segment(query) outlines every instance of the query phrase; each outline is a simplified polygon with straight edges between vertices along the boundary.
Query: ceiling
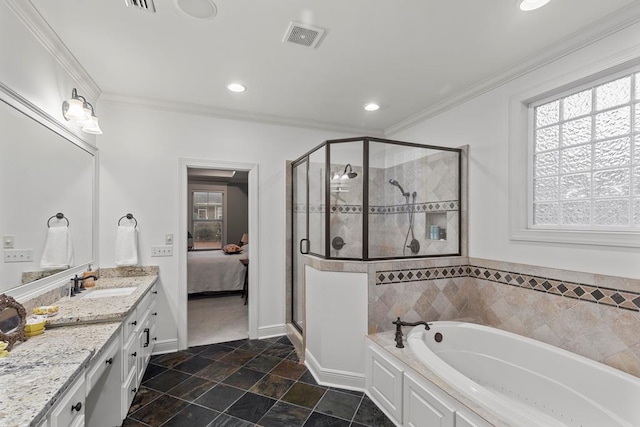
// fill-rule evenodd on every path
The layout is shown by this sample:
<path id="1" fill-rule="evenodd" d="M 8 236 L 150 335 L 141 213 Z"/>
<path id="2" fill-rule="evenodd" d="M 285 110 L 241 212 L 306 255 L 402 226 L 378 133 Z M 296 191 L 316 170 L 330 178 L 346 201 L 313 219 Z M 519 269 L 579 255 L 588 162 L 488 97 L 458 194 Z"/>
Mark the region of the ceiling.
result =
<path id="1" fill-rule="evenodd" d="M 204 110 L 216 115 L 334 129 L 367 131 L 379 134 L 427 110 L 443 106 L 463 93 L 490 81 L 499 82 L 511 70 L 552 49 L 570 36 L 627 7 L 620 16 L 638 11 L 637 0 L 553 0 L 543 8 L 530 12 L 519 11 L 516 0 L 273 0 L 214 0 L 218 10 L 217 16 L 207 20 L 196 19 L 179 12 L 174 0 L 155 0 L 156 14 L 125 7 L 124 0 L 95 0 L 73 1 L 32 0 L 33 4 L 101 89 L 105 98 L 161 103 Z M 317 49 L 281 42 L 291 20 L 327 30 Z M 233 80 L 247 85 L 245 93 L 232 93 L 225 88 Z M 375 112 L 364 112 L 363 105 L 372 100 L 383 107 Z"/>

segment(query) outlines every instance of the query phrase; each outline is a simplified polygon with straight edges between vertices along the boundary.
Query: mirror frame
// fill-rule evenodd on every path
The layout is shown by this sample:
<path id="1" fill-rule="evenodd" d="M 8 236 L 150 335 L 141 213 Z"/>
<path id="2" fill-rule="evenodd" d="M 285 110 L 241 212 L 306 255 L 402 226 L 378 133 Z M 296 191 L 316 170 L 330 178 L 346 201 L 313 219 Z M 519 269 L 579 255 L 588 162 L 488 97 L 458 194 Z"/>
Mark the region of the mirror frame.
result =
<path id="1" fill-rule="evenodd" d="M 36 123 L 45 127 L 92 156 L 93 168 L 93 182 L 92 189 L 93 193 L 92 214 L 92 253 L 89 261 L 41 279 L 25 284 L 17 284 L 13 287 L 2 291 L 7 295 L 11 296 L 22 302 L 45 293 L 60 286 L 75 274 L 79 274 L 86 270 L 89 265 L 96 265 L 98 257 L 98 191 L 99 185 L 98 178 L 99 152 L 97 146 L 85 139 L 85 135 L 81 134 L 79 128 L 76 134 L 62 122 L 40 108 L 0 81 L 0 101 L 33 119 Z M 65 99 L 61 95 L 60 104 Z"/>
<path id="2" fill-rule="evenodd" d="M 20 324 L 13 332 L 5 333 L 0 330 L 0 341 L 4 341 L 8 343 L 6 350 L 10 352 L 14 344 L 18 341 L 26 341 L 27 337 L 25 333 L 26 317 L 26 312 L 25 308 L 12 297 L 5 294 L 0 294 L 0 312 L 8 308 L 15 308 L 20 319 Z"/>

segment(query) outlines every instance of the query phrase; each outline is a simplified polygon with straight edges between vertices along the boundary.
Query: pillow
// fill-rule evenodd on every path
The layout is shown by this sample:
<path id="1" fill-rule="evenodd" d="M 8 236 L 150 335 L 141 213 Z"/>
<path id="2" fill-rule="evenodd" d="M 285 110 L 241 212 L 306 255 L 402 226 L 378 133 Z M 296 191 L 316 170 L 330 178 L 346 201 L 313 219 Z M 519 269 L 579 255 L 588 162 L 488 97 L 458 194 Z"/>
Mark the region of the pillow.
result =
<path id="1" fill-rule="evenodd" d="M 228 254 L 230 254 L 242 252 L 242 248 L 239 246 L 235 244 L 228 244 L 223 247 L 223 251 Z"/>

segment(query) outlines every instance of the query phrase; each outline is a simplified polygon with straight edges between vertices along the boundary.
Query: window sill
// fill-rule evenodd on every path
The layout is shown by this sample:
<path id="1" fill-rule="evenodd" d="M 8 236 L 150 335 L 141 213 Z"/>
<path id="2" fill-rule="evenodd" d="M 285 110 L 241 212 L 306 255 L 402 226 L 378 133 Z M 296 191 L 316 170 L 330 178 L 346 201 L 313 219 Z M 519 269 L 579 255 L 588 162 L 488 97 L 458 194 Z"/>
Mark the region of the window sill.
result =
<path id="1" fill-rule="evenodd" d="M 519 229 L 510 232 L 510 240 L 521 241 L 574 244 L 602 246 L 625 247 L 640 247 L 640 233 L 632 232 L 608 232 L 586 231 L 554 230 L 547 230 Z"/>

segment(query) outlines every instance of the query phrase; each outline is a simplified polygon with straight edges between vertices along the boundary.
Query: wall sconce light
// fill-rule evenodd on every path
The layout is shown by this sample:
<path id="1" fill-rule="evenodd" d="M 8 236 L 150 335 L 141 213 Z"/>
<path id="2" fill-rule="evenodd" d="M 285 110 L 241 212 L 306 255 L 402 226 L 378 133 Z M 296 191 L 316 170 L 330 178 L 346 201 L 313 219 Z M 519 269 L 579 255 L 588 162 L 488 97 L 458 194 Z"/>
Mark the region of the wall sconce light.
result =
<path id="1" fill-rule="evenodd" d="M 73 87 L 71 99 L 63 101 L 62 108 L 64 118 L 68 121 L 72 120 L 78 124 L 84 132 L 92 134 L 101 134 L 103 133 L 99 126 L 98 119 L 95 114 L 94 107 L 84 97 L 77 94 L 77 89 Z"/>

